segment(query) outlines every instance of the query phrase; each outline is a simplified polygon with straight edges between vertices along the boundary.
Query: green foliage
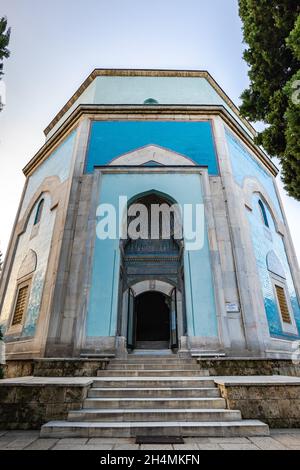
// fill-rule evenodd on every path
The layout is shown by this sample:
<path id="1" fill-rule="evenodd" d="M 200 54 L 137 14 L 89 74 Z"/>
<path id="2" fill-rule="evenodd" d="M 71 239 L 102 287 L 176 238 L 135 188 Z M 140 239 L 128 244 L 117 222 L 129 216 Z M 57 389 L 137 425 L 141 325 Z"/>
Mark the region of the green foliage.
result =
<path id="1" fill-rule="evenodd" d="M 10 53 L 7 47 L 9 43 L 10 37 L 10 28 L 7 27 L 7 20 L 5 17 L 1 17 L 3 18 L 0 18 L 0 78 L 3 74 L 3 59 L 9 57 Z"/>
<path id="2" fill-rule="evenodd" d="M 299 112 L 300 104 L 300 72 L 299 70 L 287 84 L 284 89 L 284 91 L 289 98 L 288 105 L 285 115 L 286 127 L 285 131 L 286 143 L 286 150 L 281 160 L 283 172 L 283 177 L 286 184 L 285 188 L 287 189 L 289 193 L 299 200 L 300 200 L 300 110 Z M 298 91 L 294 89 L 296 84 Z M 294 94 L 294 100 L 292 97 Z"/>
<path id="3" fill-rule="evenodd" d="M 243 29 L 244 39 L 248 46 L 244 53 L 244 58 L 250 67 L 249 73 L 250 85 L 241 96 L 242 100 L 241 113 L 247 118 L 253 121 L 264 121 L 267 125 L 266 129 L 257 136 L 257 143 L 263 145 L 271 156 L 278 156 L 282 164 L 285 187 L 290 195 L 300 200 L 300 162 L 299 147 L 300 93 L 299 71 L 300 57 L 300 3 L 294 0 L 239 0 L 239 13 L 243 23 Z M 299 91 L 299 100 L 295 100 L 297 93 L 297 86 Z"/>

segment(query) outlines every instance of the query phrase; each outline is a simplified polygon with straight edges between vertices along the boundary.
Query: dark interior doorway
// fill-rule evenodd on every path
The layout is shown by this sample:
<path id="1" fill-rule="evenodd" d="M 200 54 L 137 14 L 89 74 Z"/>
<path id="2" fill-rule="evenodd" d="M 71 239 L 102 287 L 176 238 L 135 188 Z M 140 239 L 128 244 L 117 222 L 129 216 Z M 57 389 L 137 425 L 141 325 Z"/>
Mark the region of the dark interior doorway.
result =
<path id="1" fill-rule="evenodd" d="M 161 293 L 152 291 L 154 292 L 146 292 L 139 295 L 135 298 L 136 318 L 136 342 L 158 341 L 169 342 L 170 338 L 170 309 L 168 301 L 168 297 Z"/>

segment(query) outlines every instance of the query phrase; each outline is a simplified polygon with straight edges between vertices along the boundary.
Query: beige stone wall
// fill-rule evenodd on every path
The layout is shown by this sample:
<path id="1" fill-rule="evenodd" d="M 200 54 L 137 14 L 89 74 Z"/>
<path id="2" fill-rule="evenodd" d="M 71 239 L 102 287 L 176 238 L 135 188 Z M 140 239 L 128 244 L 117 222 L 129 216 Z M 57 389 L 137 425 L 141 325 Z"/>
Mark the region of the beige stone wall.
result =
<path id="1" fill-rule="evenodd" d="M 243 419 L 258 419 L 266 423 L 272 428 L 300 428 L 300 385 L 291 385 L 287 384 L 277 385 L 226 385 L 219 384 L 221 395 L 226 401 L 227 409 L 240 409 Z"/>
<path id="2" fill-rule="evenodd" d="M 72 384 L 68 383 L 64 384 L 44 383 L 27 384 L 15 383 L 10 384 L 5 381 L 0 381 L 0 429 L 39 429 L 46 422 L 53 420 L 66 420 L 69 410 L 81 409 L 83 401 L 86 397 L 91 381 L 83 384 Z"/>
<path id="3" fill-rule="evenodd" d="M 109 359 L 60 359 L 44 359 L 30 359 L 8 360 L 5 365 L 3 365 L 4 378 L 15 378 L 32 376 L 41 377 L 91 377 L 96 376 L 98 370 L 105 369 L 109 361 Z"/>
<path id="4" fill-rule="evenodd" d="M 288 359 L 283 359 L 241 358 L 226 358 L 215 359 L 198 359 L 199 368 L 208 370 L 211 376 L 279 376 L 300 377 L 300 365 Z"/>

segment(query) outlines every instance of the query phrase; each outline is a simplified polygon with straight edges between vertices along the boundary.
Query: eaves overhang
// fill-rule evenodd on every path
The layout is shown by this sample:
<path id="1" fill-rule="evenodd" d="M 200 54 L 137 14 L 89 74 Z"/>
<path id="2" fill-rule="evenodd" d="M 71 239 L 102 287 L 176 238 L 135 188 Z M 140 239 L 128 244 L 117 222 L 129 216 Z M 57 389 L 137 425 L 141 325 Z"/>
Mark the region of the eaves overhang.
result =
<path id="1" fill-rule="evenodd" d="M 172 120 L 173 115 L 177 122 L 180 119 L 184 120 L 184 115 L 192 115 L 203 119 L 216 116 L 220 116 L 223 120 L 251 149 L 268 170 L 275 176 L 278 174 L 279 170 L 264 151 L 255 144 L 253 140 L 241 125 L 224 106 L 220 105 L 149 105 L 102 105 L 98 104 L 90 105 L 85 105 L 81 104 L 73 111 L 57 130 L 46 142 L 23 169 L 25 176 L 30 176 L 33 172 L 50 154 L 65 137 L 69 132 L 75 128 L 82 119 L 87 118 L 94 120 L 123 120 L 134 119 L 141 120 L 153 117 L 158 120 Z"/>

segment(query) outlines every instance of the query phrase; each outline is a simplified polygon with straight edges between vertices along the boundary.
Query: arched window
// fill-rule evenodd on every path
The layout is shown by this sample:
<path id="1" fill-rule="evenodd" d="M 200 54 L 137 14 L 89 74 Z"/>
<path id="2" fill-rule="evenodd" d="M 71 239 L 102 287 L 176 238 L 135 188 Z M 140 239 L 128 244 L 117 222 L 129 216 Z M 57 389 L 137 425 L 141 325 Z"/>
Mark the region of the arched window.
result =
<path id="1" fill-rule="evenodd" d="M 157 100 L 152 98 L 149 98 L 145 100 L 144 103 L 144 104 L 149 105 L 155 104 L 159 104 Z"/>
<path id="2" fill-rule="evenodd" d="M 267 213 L 264 205 L 261 199 L 260 198 L 258 202 L 260 210 L 263 222 L 266 227 L 269 227 L 269 221 L 268 223 Z"/>
<path id="3" fill-rule="evenodd" d="M 38 204 L 37 207 L 34 221 L 34 225 L 36 225 L 40 222 L 43 208 L 44 203 L 44 199 L 41 199 Z"/>

